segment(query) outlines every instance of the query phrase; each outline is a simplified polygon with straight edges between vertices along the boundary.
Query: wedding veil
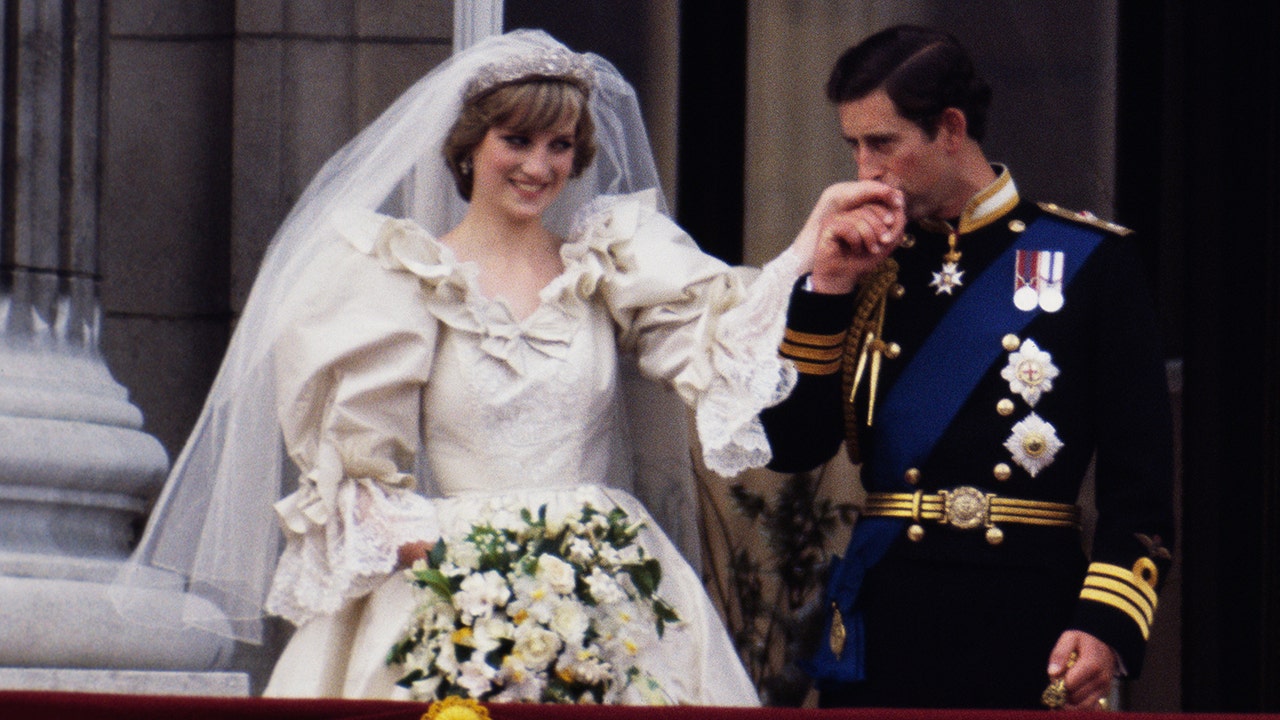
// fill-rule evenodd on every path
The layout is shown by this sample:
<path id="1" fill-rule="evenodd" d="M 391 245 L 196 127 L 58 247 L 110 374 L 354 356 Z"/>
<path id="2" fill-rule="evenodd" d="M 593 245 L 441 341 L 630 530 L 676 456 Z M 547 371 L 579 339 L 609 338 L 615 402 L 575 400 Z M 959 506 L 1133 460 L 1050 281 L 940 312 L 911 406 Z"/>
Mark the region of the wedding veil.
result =
<path id="1" fill-rule="evenodd" d="M 271 349 L 278 334 L 282 303 L 320 249 L 339 240 L 328 228 L 331 213 L 355 207 L 414 219 L 437 237 L 458 223 L 466 210 L 440 152 L 444 138 L 458 115 L 465 84 L 486 64 L 563 46 L 542 31 L 517 31 L 484 40 L 448 59 L 414 84 L 386 111 L 331 158 L 319 172 L 273 237 L 205 406 L 156 503 L 139 545 L 115 584 L 121 590 L 179 585 L 196 601 L 186 603 L 181 623 L 244 641 L 261 642 L 262 604 L 275 570 L 281 539 L 273 506 L 293 480 L 277 420 Z M 570 181 L 548 216 L 548 227 L 564 235 L 575 210 L 601 193 L 625 193 L 658 186 L 657 174 L 633 89 L 604 58 L 586 55 L 595 75 L 590 101 L 599 150 L 595 161 L 580 177 Z M 128 592 L 115 594 L 126 613 Z"/>

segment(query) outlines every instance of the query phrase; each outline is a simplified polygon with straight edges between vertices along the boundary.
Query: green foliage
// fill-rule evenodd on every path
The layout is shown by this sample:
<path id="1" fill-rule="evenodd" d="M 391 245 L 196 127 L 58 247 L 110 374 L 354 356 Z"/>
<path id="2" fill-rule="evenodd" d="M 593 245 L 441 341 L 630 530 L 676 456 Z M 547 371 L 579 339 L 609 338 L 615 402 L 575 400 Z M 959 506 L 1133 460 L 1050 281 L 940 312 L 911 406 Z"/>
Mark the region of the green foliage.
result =
<path id="1" fill-rule="evenodd" d="M 759 544 L 729 539 L 728 574 L 736 616 L 741 619 L 732 630 L 735 642 L 767 705 L 800 705 L 808 691 L 810 682 L 794 666 L 807 628 L 806 605 L 820 596 L 831 557 L 842 549 L 832 545 L 854 521 L 855 507 L 847 503 L 838 503 L 820 495 L 821 478 L 807 472 L 786 477 L 771 494 L 754 493 L 738 483 L 730 487 L 730 497 L 735 509 L 754 524 L 767 552 L 752 554 Z M 773 597 L 768 596 L 769 588 L 775 588 Z"/>

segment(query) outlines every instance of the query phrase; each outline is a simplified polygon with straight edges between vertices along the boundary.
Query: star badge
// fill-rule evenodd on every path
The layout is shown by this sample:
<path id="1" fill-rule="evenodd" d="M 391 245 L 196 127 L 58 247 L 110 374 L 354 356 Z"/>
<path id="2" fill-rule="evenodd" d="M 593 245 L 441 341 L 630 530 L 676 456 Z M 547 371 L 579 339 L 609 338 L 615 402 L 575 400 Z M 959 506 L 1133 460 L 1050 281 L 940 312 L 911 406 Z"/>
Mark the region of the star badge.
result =
<path id="1" fill-rule="evenodd" d="M 945 294 L 951 295 L 954 288 L 963 286 L 962 277 L 965 271 L 961 270 L 956 262 L 944 262 L 941 271 L 932 273 L 933 279 L 928 286 L 936 288 L 935 295 Z"/>
<path id="2" fill-rule="evenodd" d="M 1061 371 L 1053 364 L 1051 354 L 1039 348 L 1032 339 L 1023 341 L 1018 349 L 1010 353 L 1007 366 L 1001 370 L 1001 377 L 1008 381 L 1012 393 L 1020 395 L 1030 407 L 1035 407 L 1043 393 L 1052 391 L 1053 381 Z"/>
<path id="3" fill-rule="evenodd" d="M 1064 447 L 1064 443 L 1057 437 L 1055 428 L 1033 412 L 1013 427 L 1011 436 L 1003 444 L 1011 453 L 1013 460 L 1033 478 L 1041 471 L 1052 463 L 1055 455 Z"/>

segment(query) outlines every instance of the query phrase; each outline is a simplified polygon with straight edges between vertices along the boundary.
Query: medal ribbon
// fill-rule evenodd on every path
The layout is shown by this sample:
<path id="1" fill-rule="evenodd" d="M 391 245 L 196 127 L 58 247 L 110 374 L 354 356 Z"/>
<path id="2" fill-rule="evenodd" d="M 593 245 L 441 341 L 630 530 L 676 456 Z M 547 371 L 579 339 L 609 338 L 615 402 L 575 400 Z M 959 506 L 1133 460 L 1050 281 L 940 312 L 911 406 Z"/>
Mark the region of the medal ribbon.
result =
<path id="1" fill-rule="evenodd" d="M 1016 252 L 1015 279 L 1015 291 L 1024 287 L 1033 287 L 1035 279 L 1038 273 L 1037 267 L 1039 254 L 1035 252 L 1021 251 Z"/>

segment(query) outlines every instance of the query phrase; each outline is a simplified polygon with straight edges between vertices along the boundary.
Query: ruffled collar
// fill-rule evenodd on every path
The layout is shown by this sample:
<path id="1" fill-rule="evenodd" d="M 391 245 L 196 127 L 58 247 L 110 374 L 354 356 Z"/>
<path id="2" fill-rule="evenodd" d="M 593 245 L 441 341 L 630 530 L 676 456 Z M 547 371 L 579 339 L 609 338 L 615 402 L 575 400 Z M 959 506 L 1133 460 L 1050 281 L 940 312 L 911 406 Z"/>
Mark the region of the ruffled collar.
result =
<path id="1" fill-rule="evenodd" d="M 480 349 L 522 375 L 535 356 L 563 357 L 588 313 L 590 303 L 607 276 L 624 271 L 633 264 L 630 244 L 645 220 L 658 212 L 656 189 L 631 194 L 599 197 L 577 213 L 571 232 L 560 251 L 565 270 L 542 289 L 539 306 L 525 319 L 517 319 L 505 301 L 487 297 L 480 291 L 479 268 L 474 262 L 459 261 L 453 251 L 413 220 L 388 217 L 368 210 L 349 210 L 335 213 L 333 222 L 341 235 L 357 250 L 376 259 L 387 270 L 412 273 L 419 279 L 423 298 L 432 314 L 449 328 L 478 335 Z"/>

